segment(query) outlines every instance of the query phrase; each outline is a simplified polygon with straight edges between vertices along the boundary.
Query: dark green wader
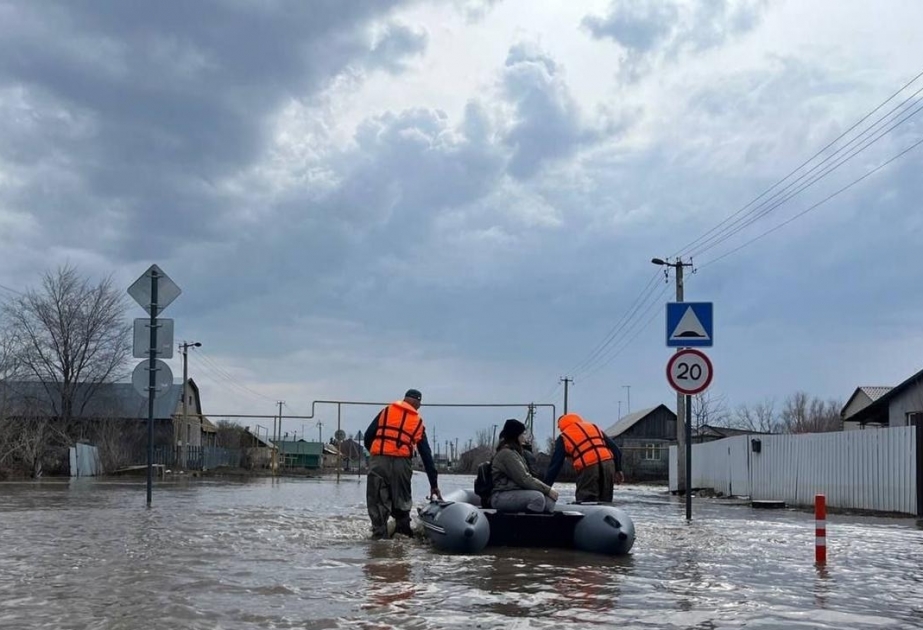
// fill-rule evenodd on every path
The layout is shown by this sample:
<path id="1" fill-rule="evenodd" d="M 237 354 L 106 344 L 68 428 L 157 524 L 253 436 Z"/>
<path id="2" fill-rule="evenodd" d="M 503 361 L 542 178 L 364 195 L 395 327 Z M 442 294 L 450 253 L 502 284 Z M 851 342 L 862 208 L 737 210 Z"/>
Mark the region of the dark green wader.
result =
<path id="1" fill-rule="evenodd" d="M 389 517 L 393 515 L 396 521 L 396 533 L 412 536 L 410 513 L 412 506 L 411 481 L 413 472 L 410 458 L 379 455 L 371 457 L 367 483 L 367 506 L 375 538 L 388 538 L 387 526 Z"/>

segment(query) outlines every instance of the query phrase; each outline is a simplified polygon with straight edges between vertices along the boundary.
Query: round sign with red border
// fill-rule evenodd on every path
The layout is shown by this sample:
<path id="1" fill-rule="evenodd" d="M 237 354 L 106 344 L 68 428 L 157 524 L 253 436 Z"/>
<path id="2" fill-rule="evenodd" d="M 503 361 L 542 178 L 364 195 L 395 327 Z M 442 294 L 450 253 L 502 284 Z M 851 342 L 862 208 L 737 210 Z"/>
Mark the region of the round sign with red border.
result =
<path id="1" fill-rule="evenodd" d="M 694 349 L 684 349 L 671 356 L 666 368 L 667 379 L 672 387 L 681 394 L 690 395 L 698 394 L 708 389 L 713 377 L 713 367 L 709 358 L 701 351 Z"/>

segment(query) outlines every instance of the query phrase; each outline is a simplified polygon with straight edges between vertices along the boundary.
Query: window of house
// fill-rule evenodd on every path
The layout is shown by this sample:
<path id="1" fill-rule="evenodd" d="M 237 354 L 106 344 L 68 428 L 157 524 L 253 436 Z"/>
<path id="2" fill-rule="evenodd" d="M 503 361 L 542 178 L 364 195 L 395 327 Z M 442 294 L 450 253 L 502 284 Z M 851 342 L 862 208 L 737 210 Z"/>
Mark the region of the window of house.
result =
<path id="1" fill-rule="evenodd" d="M 659 447 L 655 444 L 647 444 L 644 451 L 643 458 L 646 460 L 660 460 L 660 451 Z"/>
<path id="2" fill-rule="evenodd" d="M 192 440 L 192 426 L 191 424 L 187 424 L 187 444 L 191 444 Z"/>

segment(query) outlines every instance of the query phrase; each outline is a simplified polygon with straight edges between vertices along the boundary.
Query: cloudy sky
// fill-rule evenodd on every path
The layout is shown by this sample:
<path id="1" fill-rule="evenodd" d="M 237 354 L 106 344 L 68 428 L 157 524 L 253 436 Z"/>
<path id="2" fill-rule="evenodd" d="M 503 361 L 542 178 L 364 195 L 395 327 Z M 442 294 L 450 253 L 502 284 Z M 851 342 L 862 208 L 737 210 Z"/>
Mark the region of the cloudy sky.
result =
<path id="1" fill-rule="evenodd" d="M 387 401 L 416 386 L 430 403 L 563 403 L 562 376 L 574 377 L 569 407 L 606 426 L 631 409 L 675 400 L 665 378 L 664 306 L 676 290 L 650 262 L 651 257 L 693 256 L 686 299 L 715 302 L 714 392 L 734 406 L 803 391 L 844 400 L 857 385 L 894 385 L 923 366 L 919 253 L 923 235 L 923 147 L 911 151 L 853 187 L 761 239 L 750 241 L 823 200 L 923 138 L 923 118 L 911 116 L 922 77 L 801 170 L 797 169 L 923 70 L 923 3 L 907 1 L 648 1 L 410 0 L 218 1 L 183 3 L 0 0 L 0 284 L 15 291 L 34 286 L 43 271 L 68 261 L 95 278 L 110 274 L 125 288 L 152 263 L 158 263 L 184 290 L 166 314 L 176 320 L 177 338 L 204 344 L 190 355 L 190 374 L 201 386 L 205 413 L 272 413 L 281 399 L 286 414 L 309 414 L 315 399 Z M 424 414 L 438 441 L 467 438 L 521 409 L 431 410 Z M 366 426 L 373 409 L 346 407 L 340 421 L 351 434 Z M 325 439 L 337 422 L 335 408 L 317 405 Z M 318 435 L 314 420 L 290 420 L 284 429 Z M 542 409 L 536 434 L 550 434 L 552 414 Z M 792 176 L 753 205 L 746 205 L 795 170 Z"/>

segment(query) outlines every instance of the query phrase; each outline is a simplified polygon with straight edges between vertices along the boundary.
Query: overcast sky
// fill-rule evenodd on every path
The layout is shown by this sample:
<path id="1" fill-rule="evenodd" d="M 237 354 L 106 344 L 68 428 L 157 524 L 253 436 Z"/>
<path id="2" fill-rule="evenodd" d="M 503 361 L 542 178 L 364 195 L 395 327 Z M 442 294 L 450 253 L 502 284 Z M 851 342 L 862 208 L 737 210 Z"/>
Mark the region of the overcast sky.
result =
<path id="1" fill-rule="evenodd" d="M 0 0 L 0 284 L 18 291 L 36 285 L 42 272 L 68 261 L 95 278 L 111 274 L 124 288 L 155 262 L 184 290 L 165 315 L 175 319 L 177 338 L 204 344 L 190 355 L 190 375 L 200 384 L 205 414 L 273 412 L 282 399 L 285 414 L 309 414 L 315 399 L 389 401 L 414 386 L 432 403 L 563 403 L 559 377 L 571 375 L 570 408 L 605 426 L 631 410 L 675 401 L 664 375 L 667 358 L 663 304 L 675 294 L 649 259 L 694 253 L 686 299 L 715 302 L 714 392 L 732 407 L 796 392 L 845 400 L 857 385 L 893 385 L 923 367 L 923 294 L 919 258 L 923 234 L 923 147 L 908 153 L 847 191 L 756 242 L 747 241 L 795 216 L 923 138 L 923 116 L 910 118 L 811 187 L 724 240 L 688 246 L 803 163 L 923 70 L 923 4 L 913 0 L 724 1 L 708 2 L 468 0 L 422 2 L 377 0 L 138 2 Z M 432 410 L 423 416 L 439 441 L 468 438 L 522 409 Z M 340 421 L 350 434 L 365 428 L 374 409 L 347 407 Z M 335 407 L 317 406 L 325 440 L 337 423 Z M 285 430 L 318 435 L 314 420 L 285 422 Z M 923 78 L 875 114 L 882 115 L 922 86 Z M 536 434 L 548 436 L 553 417 L 543 409 Z"/>

